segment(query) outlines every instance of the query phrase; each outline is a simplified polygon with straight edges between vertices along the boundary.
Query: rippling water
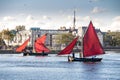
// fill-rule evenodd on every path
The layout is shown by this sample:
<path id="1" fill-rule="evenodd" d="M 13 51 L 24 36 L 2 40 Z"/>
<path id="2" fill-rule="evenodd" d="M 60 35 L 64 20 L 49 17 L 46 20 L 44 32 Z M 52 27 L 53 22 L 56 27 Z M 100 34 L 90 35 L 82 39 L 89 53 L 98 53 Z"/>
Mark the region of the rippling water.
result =
<path id="1" fill-rule="evenodd" d="M 100 62 L 96 63 L 92 63 L 74 62 L 67 62 L 67 57 L 58 57 L 54 55 L 50 55 L 47 57 L 38 57 L 30 56 L 24 57 L 20 54 L 21 55 L 13 54 L 1 54 L 0 57 L 0 80 L 120 80 L 120 52 L 116 53 L 117 52 L 107 52 L 107 54 L 99 56 L 99 57 L 103 57 L 103 60 Z"/>

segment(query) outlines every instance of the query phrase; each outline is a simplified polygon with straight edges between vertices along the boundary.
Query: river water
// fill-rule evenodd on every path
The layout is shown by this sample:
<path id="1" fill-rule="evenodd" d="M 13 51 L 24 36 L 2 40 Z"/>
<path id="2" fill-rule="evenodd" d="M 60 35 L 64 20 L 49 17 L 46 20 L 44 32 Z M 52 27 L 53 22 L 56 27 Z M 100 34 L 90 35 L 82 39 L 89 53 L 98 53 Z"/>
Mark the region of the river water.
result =
<path id="1" fill-rule="evenodd" d="M 59 57 L 55 55 L 50 55 L 47 57 L 41 57 L 29 56 L 23 57 L 22 54 L 0 54 L 0 80 L 120 80 L 120 52 L 118 52 L 110 51 L 105 53 L 108 53 L 97 57 L 101 57 L 104 59 L 100 62 L 96 63 L 92 63 L 74 62 L 67 62 L 67 57 Z"/>

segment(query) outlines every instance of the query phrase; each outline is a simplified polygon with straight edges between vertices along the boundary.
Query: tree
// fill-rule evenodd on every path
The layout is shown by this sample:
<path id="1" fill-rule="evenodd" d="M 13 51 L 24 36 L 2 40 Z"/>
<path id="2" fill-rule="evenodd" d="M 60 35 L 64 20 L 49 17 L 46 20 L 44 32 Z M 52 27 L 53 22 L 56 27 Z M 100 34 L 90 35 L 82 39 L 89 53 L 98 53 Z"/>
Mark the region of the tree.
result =
<path id="1" fill-rule="evenodd" d="M 57 43 L 59 44 L 63 44 L 67 45 L 74 39 L 74 35 L 73 37 L 72 33 L 65 33 L 57 35 L 56 40 Z"/>
<path id="2" fill-rule="evenodd" d="M 5 43 L 1 37 L 0 39 L 0 46 L 6 45 L 5 44 Z"/>
<path id="3" fill-rule="evenodd" d="M 20 26 L 16 26 L 16 31 L 19 31 L 26 30 L 24 25 L 18 25 Z"/>
<path id="4" fill-rule="evenodd" d="M 8 45 L 9 45 L 9 41 L 13 39 L 15 35 L 10 31 L 8 30 L 10 29 L 6 29 L 5 31 L 5 29 L 0 33 L 2 34 L 1 38 L 4 39 L 8 41 Z"/>
<path id="5" fill-rule="evenodd" d="M 120 35 L 119 37 L 120 33 L 120 32 L 107 32 L 104 37 L 104 43 L 105 41 L 106 45 L 113 46 L 120 46 Z"/>
<path id="6" fill-rule="evenodd" d="M 104 35 L 103 41 L 104 39 L 105 46 L 110 46 L 110 43 L 112 39 L 112 36 L 107 33 Z"/>

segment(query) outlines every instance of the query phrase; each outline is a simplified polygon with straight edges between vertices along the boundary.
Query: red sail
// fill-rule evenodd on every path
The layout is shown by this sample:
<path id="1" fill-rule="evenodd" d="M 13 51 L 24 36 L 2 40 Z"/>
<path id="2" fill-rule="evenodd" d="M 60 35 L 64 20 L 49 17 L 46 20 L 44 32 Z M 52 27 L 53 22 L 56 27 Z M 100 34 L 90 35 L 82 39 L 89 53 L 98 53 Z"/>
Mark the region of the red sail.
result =
<path id="1" fill-rule="evenodd" d="M 78 39 L 78 37 L 76 37 L 70 44 L 59 53 L 58 54 L 58 55 L 62 55 L 69 54 L 71 53 Z"/>
<path id="2" fill-rule="evenodd" d="M 25 49 L 27 45 L 30 40 L 30 38 L 28 39 L 20 46 L 16 49 L 16 52 L 21 52 Z"/>
<path id="3" fill-rule="evenodd" d="M 94 56 L 95 55 L 104 54 L 104 49 L 103 51 L 102 45 L 101 45 L 95 30 L 92 23 L 91 21 L 86 32 L 83 38 L 83 57 Z"/>
<path id="4" fill-rule="evenodd" d="M 36 40 L 38 44 L 39 43 L 43 43 L 44 45 L 47 35 L 48 34 L 45 34 L 40 37 L 36 39 L 38 40 Z"/>
<path id="5" fill-rule="evenodd" d="M 50 50 L 44 45 L 45 43 L 45 39 L 46 41 L 47 34 L 44 35 L 39 38 L 37 38 L 34 44 L 35 51 L 38 53 L 40 53 L 44 51 L 45 52 L 50 52 Z"/>
<path id="6" fill-rule="evenodd" d="M 40 43 L 35 43 L 35 51 L 38 53 L 42 53 L 43 51 L 46 52 L 50 52 L 50 51 L 44 44 Z"/>

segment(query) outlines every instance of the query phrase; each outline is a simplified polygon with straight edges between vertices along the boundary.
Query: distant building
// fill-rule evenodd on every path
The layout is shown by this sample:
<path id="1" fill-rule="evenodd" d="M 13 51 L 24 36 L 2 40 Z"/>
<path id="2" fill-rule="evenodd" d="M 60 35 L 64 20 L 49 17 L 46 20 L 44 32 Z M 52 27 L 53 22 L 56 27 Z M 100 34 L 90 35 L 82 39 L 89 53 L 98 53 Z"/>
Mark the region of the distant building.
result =
<path id="1" fill-rule="evenodd" d="M 46 33 L 48 33 L 47 37 L 46 44 L 49 48 L 56 49 L 58 49 L 59 48 L 58 43 L 55 42 L 56 35 L 64 33 L 69 33 L 70 31 L 68 28 L 67 30 L 64 26 L 64 29 L 62 28 L 58 30 L 54 30 L 40 29 L 36 29 L 38 30 L 31 28 L 33 29 L 30 29 L 32 39 L 31 42 L 33 44 L 31 44 L 33 47 L 35 39 L 40 36 Z M 77 33 L 76 31 L 75 33 Z"/>
<path id="2" fill-rule="evenodd" d="M 15 46 L 22 45 L 20 44 L 24 43 L 24 41 L 28 39 L 31 34 L 29 30 L 25 30 L 17 32 L 15 37 L 14 37 L 12 41 L 9 42 L 9 45 Z"/>
<path id="3" fill-rule="evenodd" d="M 36 28 L 35 27 L 31 28 L 32 29 L 25 31 L 27 30 L 17 32 L 15 37 L 14 38 L 12 42 L 11 40 L 11 45 L 15 46 L 20 45 L 26 40 L 30 37 L 31 37 L 30 40 L 29 44 L 27 44 L 31 47 L 33 47 L 35 39 L 39 37 L 40 36 L 41 36 L 46 33 L 48 33 L 46 42 L 46 46 L 53 49 L 60 49 L 60 45 L 59 47 L 58 43 L 56 43 L 55 38 L 56 40 L 56 35 L 63 33 L 71 33 L 76 36 L 80 36 L 80 41 L 83 33 L 84 34 L 87 28 L 88 27 L 80 27 L 77 29 L 74 28 L 73 30 L 73 28 L 67 29 L 64 27 L 64 29 L 62 28 L 58 30 L 51 30 Z M 101 29 L 96 29 L 97 34 L 102 45 L 103 45 L 103 35 L 101 31 L 99 30 Z"/>
<path id="4" fill-rule="evenodd" d="M 80 36 L 80 40 L 81 40 L 87 29 L 87 27 L 85 26 L 81 27 L 79 27 L 78 30 L 78 35 Z M 95 29 L 99 39 L 101 44 L 102 44 L 102 47 L 104 45 L 103 40 L 103 34 L 100 29 Z"/>
<path id="5" fill-rule="evenodd" d="M 61 47 L 58 46 L 58 42 L 57 44 L 55 40 L 56 36 L 56 35 L 64 33 L 68 33 L 72 31 L 69 29 L 63 28 L 65 29 L 60 30 L 62 29 L 56 30 L 52 30 L 42 29 L 34 27 L 29 30 L 25 30 L 17 32 L 15 37 L 14 37 L 13 41 L 11 41 L 9 45 L 15 46 L 22 45 L 20 44 L 24 43 L 24 41 L 28 39 L 30 37 L 31 37 L 30 40 L 29 44 L 27 44 L 31 47 L 33 47 L 35 39 L 39 37 L 40 36 L 41 36 L 46 33 L 48 33 L 46 42 L 46 46 L 53 49 L 58 49 Z M 74 31 L 73 29 L 73 34 L 76 35 L 77 31 L 77 29 L 75 29 Z"/>

